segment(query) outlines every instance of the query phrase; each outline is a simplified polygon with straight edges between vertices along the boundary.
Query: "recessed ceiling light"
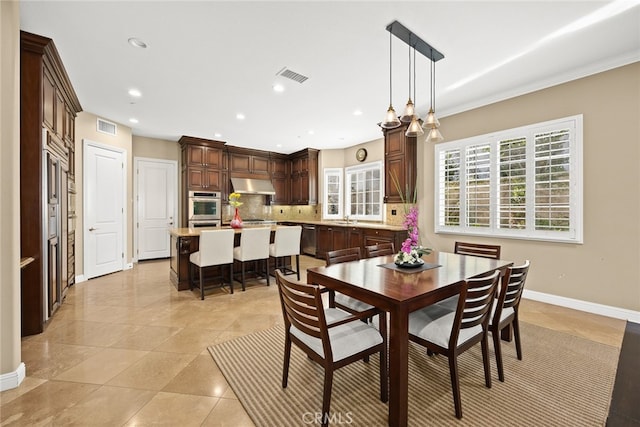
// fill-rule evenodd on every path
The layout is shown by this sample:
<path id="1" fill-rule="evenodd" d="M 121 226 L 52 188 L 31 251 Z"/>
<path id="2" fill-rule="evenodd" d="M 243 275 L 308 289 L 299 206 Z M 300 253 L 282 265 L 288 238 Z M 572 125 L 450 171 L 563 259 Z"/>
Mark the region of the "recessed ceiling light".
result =
<path id="1" fill-rule="evenodd" d="M 314 134 L 314 130 L 309 130 L 308 133 L 309 135 L 313 135 Z"/>
<path id="2" fill-rule="evenodd" d="M 147 44 L 145 43 L 141 40 L 137 38 L 133 37 L 128 39 L 128 43 L 133 46 L 139 48 L 147 48 Z"/>
<path id="3" fill-rule="evenodd" d="M 222 136 L 220 133 L 216 133 L 215 132 L 214 137 L 219 138 Z"/>
<path id="4" fill-rule="evenodd" d="M 353 115 L 358 116 L 362 115 L 363 114 L 361 110 L 357 109 L 359 110 L 355 110 L 353 113 Z"/>
<path id="5" fill-rule="evenodd" d="M 278 148 L 281 148 L 282 146 L 282 144 L 276 144 L 277 149 Z"/>
<path id="6" fill-rule="evenodd" d="M 236 118 L 239 120 L 243 120 L 245 119 L 245 115 L 241 113 L 237 113 L 239 114 L 236 114 Z"/>
<path id="7" fill-rule="evenodd" d="M 136 124 L 139 123 L 139 120 L 135 118 L 131 118 L 130 117 L 129 122 Z"/>
<path id="8" fill-rule="evenodd" d="M 285 87 L 281 84 L 274 84 L 273 86 L 273 90 L 280 93 L 284 91 L 285 89 Z"/>
<path id="9" fill-rule="evenodd" d="M 136 89 L 130 89 L 128 92 L 129 95 L 133 97 L 141 97 L 141 93 L 140 90 Z"/>

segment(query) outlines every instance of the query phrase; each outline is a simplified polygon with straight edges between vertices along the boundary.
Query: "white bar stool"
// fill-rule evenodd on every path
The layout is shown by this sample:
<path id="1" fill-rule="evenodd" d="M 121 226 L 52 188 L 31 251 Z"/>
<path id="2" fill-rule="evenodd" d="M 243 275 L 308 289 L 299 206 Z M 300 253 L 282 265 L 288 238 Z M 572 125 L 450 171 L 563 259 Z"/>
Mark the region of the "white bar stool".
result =
<path id="1" fill-rule="evenodd" d="M 269 249 L 269 255 L 275 258 L 275 269 L 280 269 L 285 274 L 297 273 L 297 280 L 300 280 L 300 269 L 299 265 L 300 243 L 302 227 L 300 226 L 281 226 L 276 228 L 274 243 L 270 244 Z M 292 256 L 296 256 L 296 272 L 284 266 L 278 266 L 278 258 Z"/>
<path id="2" fill-rule="evenodd" d="M 199 267 L 199 283 L 201 295 L 201 299 L 204 300 L 204 286 L 203 269 L 210 266 L 221 265 L 221 271 L 224 265 L 229 265 L 230 272 L 229 276 L 231 293 L 233 293 L 233 258 L 234 230 L 230 229 L 226 230 L 213 230 L 201 231 L 199 239 L 199 251 L 190 254 L 189 283 L 190 289 L 193 290 L 192 271 L 194 265 Z"/>
<path id="3" fill-rule="evenodd" d="M 248 261 L 261 260 L 265 260 L 265 269 L 267 282 L 267 286 L 270 286 L 269 279 L 268 263 L 269 259 L 269 245 L 271 232 L 271 228 L 262 227 L 260 228 L 243 228 L 241 233 L 240 246 L 233 248 L 233 258 L 241 263 L 242 290 L 245 291 L 245 267 L 244 263 Z"/>

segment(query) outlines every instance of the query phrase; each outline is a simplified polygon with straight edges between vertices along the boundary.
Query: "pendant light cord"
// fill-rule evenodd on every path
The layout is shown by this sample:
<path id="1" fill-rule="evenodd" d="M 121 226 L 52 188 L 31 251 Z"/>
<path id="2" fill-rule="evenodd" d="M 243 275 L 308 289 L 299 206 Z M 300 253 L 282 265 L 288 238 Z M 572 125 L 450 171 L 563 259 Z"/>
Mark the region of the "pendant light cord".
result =
<path id="1" fill-rule="evenodd" d="M 414 115 L 415 113 L 415 106 L 417 106 L 416 99 L 416 62 L 415 57 L 416 53 L 415 46 L 413 48 L 413 91 L 414 111 Z"/>
<path id="2" fill-rule="evenodd" d="M 389 95 L 390 101 L 390 107 L 392 104 L 392 34 L 390 30 L 389 32 L 389 83 L 389 89 L 390 97 Z"/>

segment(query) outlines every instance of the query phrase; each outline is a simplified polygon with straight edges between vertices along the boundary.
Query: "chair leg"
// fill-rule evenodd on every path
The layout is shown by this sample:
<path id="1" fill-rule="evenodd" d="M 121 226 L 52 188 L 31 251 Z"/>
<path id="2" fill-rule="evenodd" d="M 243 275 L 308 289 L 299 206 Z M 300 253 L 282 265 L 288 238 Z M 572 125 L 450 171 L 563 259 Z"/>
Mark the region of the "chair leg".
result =
<path id="1" fill-rule="evenodd" d="M 456 417 L 460 419 L 462 418 L 461 397 L 460 393 L 459 378 L 457 360 L 457 356 L 454 354 L 449 354 L 449 363 L 450 373 L 454 403 Z"/>
<path id="2" fill-rule="evenodd" d="M 491 383 L 490 364 L 488 350 L 488 343 L 487 334 L 485 331 L 483 338 L 481 342 L 483 362 L 484 367 L 485 383 L 486 387 L 491 389 Z"/>
<path id="3" fill-rule="evenodd" d="M 291 346 L 291 340 L 287 333 L 285 341 L 285 347 L 283 367 L 282 388 L 286 388 L 288 383 L 288 377 L 290 360 Z"/>
<path id="4" fill-rule="evenodd" d="M 266 276 L 267 286 L 270 286 L 269 269 L 269 261 L 268 257 L 265 261 L 265 268 Z"/>
<path id="5" fill-rule="evenodd" d="M 459 378 L 457 360 L 457 356 L 454 354 L 449 354 L 449 363 L 450 373 L 454 403 L 456 417 L 460 419 L 462 418 L 461 397 L 460 393 Z"/>
<path id="6" fill-rule="evenodd" d="M 245 267 L 244 262 L 241 262 L 241 276 L 242 282 L 241 280 L 242 288 L 243 293 L 245 290 Z"/>
<path id="7" fill-rule="evenodd" d="M 233 263 L 228 265 L 229 269 L 230 288 L 230 293 L 232 294 L 234 293 L 233 284 Z"/>
<path id="8" fill-rule="evenodd" d="M 296 254 L 296 264 L 297 280 L 300 281 L 300 275 L 299 258 L 299 254 Z"/>
<path id="9" fill-rule="evenodd" d="M 201 300 L 204 300 L 204 292 L 203 273 L 203 269 L 201 266 L 199 269 L 199 275 L 200 275 L 199 279 L 201 295 Z"/>
<path id="10" fill-rule="evenodd" d="M 382 312 L 378 315 L 379 317 L 379 330 L 383 338 L 383 349 L 380 353 L 380 370 L 381 392 L 381 401 L 385 403 L 388 402 L 388 376 L 387 333 L 387 327 L 386 312 Z"/>
<path id="11" fill-rule="evenodd" d="M 496 359 L 496 363 L 497 367 L 499 380 L 504 383 L 504 377 L 503 364 L 501 350 L 500 335 L 500 331 L 496 330 L 492 330 L 491 334 L 493 339 Z"/>
<path id="12" fill-rule="evenodd" d="M 331 393 L 333 377 L 333 366 L 329 366 L 325 368 L 324 384 L 323 393 L 322 416 L 322 427 L 328 427 L 330 416 L 330 412 Z"/>
<path id="13" fill-rule="evenodd" d="M 515 340 L 517 356 L 518 360 L 522 360 L 522 353 L 520 336 L 519 325 L 517 314 L 512 323 Z"/>

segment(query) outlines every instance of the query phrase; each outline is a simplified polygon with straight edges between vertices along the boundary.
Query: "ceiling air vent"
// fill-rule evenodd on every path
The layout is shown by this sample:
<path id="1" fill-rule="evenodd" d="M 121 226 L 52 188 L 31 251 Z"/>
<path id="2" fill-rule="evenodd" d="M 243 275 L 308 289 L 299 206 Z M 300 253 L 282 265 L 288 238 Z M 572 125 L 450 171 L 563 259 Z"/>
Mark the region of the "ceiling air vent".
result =
<path id="1" fill-rule="evenodd" d="M 308 77 L 295 72 L 291 70 L 286 67 L 284 67 L 276 74 L 281 76 L 295 81 L 299 83 L 302 83 L 308 79 Z"/>
<path id="2" fill-rule="evenodd" d="M 97 120 L 97 131 L 108 134 L 114 136 L 116 136 L 117 132 L 117 125 L 115 124 L 99 118 Z"/>

